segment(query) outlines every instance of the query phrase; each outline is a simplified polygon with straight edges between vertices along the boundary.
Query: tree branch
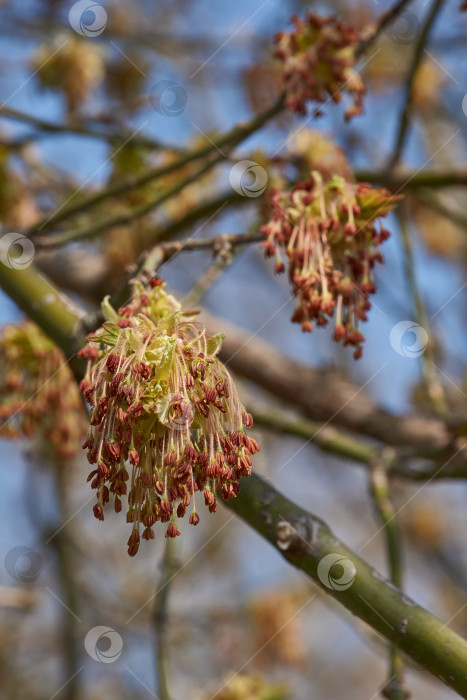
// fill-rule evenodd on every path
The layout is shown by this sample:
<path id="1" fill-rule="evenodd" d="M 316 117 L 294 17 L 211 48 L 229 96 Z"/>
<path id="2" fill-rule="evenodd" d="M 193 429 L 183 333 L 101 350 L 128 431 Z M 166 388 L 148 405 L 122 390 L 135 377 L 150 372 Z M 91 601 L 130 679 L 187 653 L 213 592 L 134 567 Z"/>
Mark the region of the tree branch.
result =
<path id="1" fill-rule="evenodd" d="M 112 143 L 121 143 L 131 140 L 132 145 L 143 147 L 150 149 L 157 149 L 178 150 L 170 146 L 148 137 L 136 134 L 134 136 L 130 131 L 123 133 L 117 133 L 109 131 L 97 130 L 87 125 L 73 124 L 55 124 L 12 108 L 4 106 L 0 108 L 0 118 L 10 119 L 28 124 L 41 131 L 51 134 L 74 134 L 92 138 L 102 139 Z"/>
<path id="2" fill-rule="evenodd" d="M 178 181 L 174 186 L 149 201 L 131 209 L 124 213 L 103 220 L 92 225 L 66 231 L 55 236 L 55 244 L 60 245 L 67 242 L 80 240 L 84 238 L 90 238 L 112 228 L 129 224 L 141 218 L 166 202 L 172 197 L 180 193 L 185 187 L 199 179 L 217 165 L 224 159 L 223 155 L 209 160 L 190 175 L 183 179 Z"/>
<path id="3" fill-rule="evenodd" d="M 139 268 L 138 274 L 144 272 L 152 275 L 157 272 L 158 268 L 172 257 L 182 251 L 191 251 L 203 249 L 212 249 L 215 254 L 220 252 L 226 248 L 260 242 L 264 240 L 264 236 L 258 232 L 251 233 L 229 234 L 219 234 L 212 238 L 200 239 L 192 239 L 190 238 L 185 240 L 161 243 L 143 255 L 143 262 Z"/>
<path id="4" fill-rule="evenodd" d="M 410 599 L 401 591 L 386 580 L 355 553 L 336 538 L 323 521 L 290 501 L 259 476 L 253 475 L 241 481 L 241 491 L 239 495 L 225 504 L 275 547 L 288 562 L 304 572 L 346 608 L 369 625 L 425 669 L 458 693 L 462 698 L 467 698 L 467 642 L 430 613 Z M 339 590 L 343 566 L 345 581 L 350 582 L 355 574 L 350 586 L 346 584 Z M 334 555 L 334 571 L 330 555 Z"/>
<path id="5" fill-rule="evenodd" d="M 170 240 L 200 220 L 206 217 L 210 217 L 209 220 L 214 219 L 215 215 L 233 206 L 244 206 L 252 203 L 251 199 L 233 191 L 229 191 L 204 201 L 181 217 L 172 219 L 164 226 L 155 226 L 154 235 L 149 237 L 149 245 Z M 54 234 L 52 233 L 47 235 L 34 236 L 34 243 L 37 248 L 47 248 L 48 249 L 59 246 L 66 241 L 61 238 L 62 233 Z"/>
<path id="6" fill-rule="evenodd" d="M 412 62 L 409 71 L 406 84 L 405 103 L 401 115 L 398 131 L 396 135 L 394 147 L 387 166 L 387 170 L 393 170 L 399 162 L 403 150 L 412 113 L 413 103 L 413 86 L 417 72 L 423 57 L 423 50 L 429 38 L 430 33 L 439 12 L 443 4 L 444 0 L 434 0 L 434 1 L 422 28 L 415 46 Z"/>
<path id="7" fill-rule="evenodd" d="M 412 237 L 409 232 L 409 220 L 403 203 L 396 213 L 398 218 L 400 234 L 404 252 L 404 264 L 406 276 L 413 303 L 415 320 L 427 333 L 431 341 L 433 337 L 424 301 L 420 293 L 416 277 L 415 264 L 412 248 Z M 448 411 L 443 386 L 436 368 L 432 342 L 428 342 L 426 349 L 421 358 L 423 379 L 428 397 L 435 412 L 442 419 L 446 419 Z"/>
<path id="8" fill-rule="evenodd" d="M 310 420 L 329 422 L 394 445 L 406 445 L 423 450 L 427 457 L 432 457 L 438 452 L 447 449 L 452 439 L 445 425 L 439 420 L 409 415 L 401 417 L 390 414 L 377 406 L 365 393 L 362 387 L 358 388 L 341 373 L 305 366 L 283 355 L 276 347 L 254 335 L 235 326 L 224 319 L 219 319 L 203 309 L 202 319 L 211 332 L 225 331 L 226 335 L 219 356 L 236 373 L 251 380 L 279 398 L 289 402 L 304 413 Z"/>
<path id="9" fill-rule="evenodd" d="M 172 538 L 168 538 L 165 543 L 164 553 L 160 571 L 160 578 L 158 585 L 153 617 L 154 628 L 156 639 L 156 656 L 157 688 L 159 700 L 170 700 L 171 696 L 169 689 L 167 674 L 167 667 L 168 661 L 166 633 L 167 631 L 168 607 L 170 588 L 171 583 L 179 567 L 175 556 L 176 540 Z"/>
<path id="10" fill-rule="evenodd" d="M 358 46 L 356 52 L 356 56 L 359 57 L 369 49 L 385 29 L 404 11 L 406 7 L 412 0 L 398 0 L 392 7 L 380 16 L 376 24 L 370 24 L 363 32 Z"/>
<path id="11" fill-rule="evenodd" d="M 398 192 L 417 190 L 420 188 L 440 188 L 456 186 L 467 186 L 467 169 L 453 169 L 447 170 L 404 170 L 398 170 L 397 175 L 387 170 L 382 171 L 364 170 L 357 170 L 354 172 L 356 179 L 360 182 L 368 182 L 374 184 L 379 184 Z"/>
<path id="12" fill-rule="evenodd" d="M 301 417 L 289 417 L 285 412 L 274 409 L 266 411 L 257 408 L 249 404 L 249 410 L 254 416 L 255 425 L 275 433 L 279 432 L 301 438 L 322 450 L 343 457 L 348 460 L 368 466 L 377 458 L 381 450 L 363 441 L 339 431 L 331 425 L 312 421 Z M 412 468 L 408 462 L 424 455 L 424 449 L 399 450 L 396 454 L 397 458 L 387 467 L 387 475 L 415 481 L 432 481 L 444 479 L 467 479 L 467 463 L 462 459 L 453 467 L 449 466 L 445 469 L 440 469 L 438 465 Z"/>
<path id="13" fill-rule="evenodd" d="M 388 479 L 388 473 L 394 461 L 395 455 L 390 452 L 383 452 L 381 457 L 373 461 L 370 467 L 369 478 L 370 492 L 386 543 L 386 549 L 391 581 L 397 588 L 402 588 L 403 572 L 401 538 L 400 531 L 396 517 L 396 513 L 391 500 Z M 391 644 L 389 652 L 390 663 L 388 680 L 382 693 L 389 700 L 408 700 L 410 694 L 406 688 L 404 678 L 404 668 L 402 656 L 396 645 Z"/>
<path id="14" fill-rule="evenodd" d="M 221 136 L 215 141 L 186 154 L 169 164 L 152 169 L 137 177 L 132 177 L 110 186 L 103 190 L 73 205 L 61 208 L 56 213 L 42 219 L 27 230 L 24 235 L 31 236 L 49 228 L 58 223 L 76 214 L 81 213 L 109 198 L 119 196 L 147 184 L 152 181 L 169 174 L 187 165 L 192 162 L 211 155 L 214 151 L 218 151 L 225 147 L 233 148 L 263 126 L 283 109 L 284 101 L 282 96 L 273 106 L 253 118 L 249 122 L 237 124 L 233 129 Z M 91 228 L 91 233 L 75 232 L 74 238 L 95 235 L 96 231 Z M 69 236 L 61 242 L 71 240 Z M 213 162 L 219 162 L 223 157 Z M 73 232 L 68 232 L 70 236 Z M 110 224 L 104 227 L 108 228 Z"/>

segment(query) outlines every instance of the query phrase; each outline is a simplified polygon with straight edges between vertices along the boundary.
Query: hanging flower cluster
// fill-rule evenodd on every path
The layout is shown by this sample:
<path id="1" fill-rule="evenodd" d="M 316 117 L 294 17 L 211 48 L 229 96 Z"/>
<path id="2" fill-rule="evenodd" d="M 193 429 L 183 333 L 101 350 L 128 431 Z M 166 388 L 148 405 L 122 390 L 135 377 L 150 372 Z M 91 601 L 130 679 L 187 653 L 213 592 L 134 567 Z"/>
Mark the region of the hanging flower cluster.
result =
<path id="1" fill-rule="evenodd" d="M 29 438 L 39 438 L 51 445 L 57 457 L 61 459 L 67 459 L 74 455 L 86 430 L 84 406 L 72 373 L 61 350 L 31 321 L 25 321 L 20 324 L 4 326 L 0 338 L 0 436 L 16 439 L 22 436 Z"/>
<path id="2" fill-rule="evenodd" d="M 298 304 L 291 321 L 301 324 L 303 332 L 311 332 L 315 326 L 326 326 L 330 317 L 335 316 L 334 340 L 354 347 L 355 360 L 361 357 L 364 338 L 359 329 L 359 321 L 365 321 L 371 305 L 368 296 L 376 292 L 373 274 L 374 264 L 384 262 L 379 247 L 390 235 L 378 220 L 389 212 L 400 198 L 381 188 L 374 188 L 365 183 L 354 184 L 337 175 L 325 184 L 319 172 L 313 171 L 310 181 L 297 184 L 293 190 L 284 192 L 273 190 L 271 196 L 274 215 L 272 220 L 261 229 L 267 240 L 261 244 L 268 256 L 276 256 L 276 273 L 286 270 L 280 251 L 286 254 L 289 264 L 289 275 Z"/>
<path id="3" fill-rule="evenodd" d="M 323 103 L 330 100 L 336 103 L 341 102 L 343 93 L 347 93 L 352 99 L 352 104 L 345 113 L 346 120 L 363 112 L 363 101 L 365 90 L 362 80 L 354 68 L 356 61 L 355 49 L 358 43 L 358 34 L 354 27 L 345 24 L 333 16 L 322 17 L 310 12 L 304 21 L 295 15 L 291 18 L 295 28 L 292 32 L 279 32 L 275 38 L 277 46 L 275 54 L 283 63 L 283 73 L 286 95 L 286 106 L 300 114 L 306 115 L 308 101 Z M 314 111 L 314 116 L 321 116 L 321 110 Z"/>
<path id="4" fill-rule="evenodd" d="M 165 537 L 179 536 L 175 518 L 182 518 L 190 506 L 189 522 L 196 526 L 199 521 L 195 500 L 196 492 L 211 512 L 217 511 L 216 493 L 226 500 L 239 493 L 239 478 L 251 474 L 251 457 L 259 448 L 255 440 L 247 436 L 245 429 L 252 426 L 253 420 L 242 406 L 229 373 L 217 357 L 223 335 L 209 336 L 192 313 L 184 314 L 176 300 L 165 292 L 163 281 L 153 278 L 149 292 L 136 282 L 132 302 L 115 312 L 107 301 L 102 307 L 107 320 L 79 354 L 89 362 L 86 374 L 80 387 L 91 408 L 89 433 L 85 445 L 89 462 L 95 466 L 88 477 L 98 495 L 93 515 L 100 520 L 104 519 L 104 506 L 112 497 L 116 513 L 122 510 L 122 497 L 127 496 L 127 521 L 133 525 L 128 542 L 128 552 L 131 557 L 137 553 L 141 535 L 146 541 L 154 538 L 153 526 L 158 521 L 169 523 Z"/>

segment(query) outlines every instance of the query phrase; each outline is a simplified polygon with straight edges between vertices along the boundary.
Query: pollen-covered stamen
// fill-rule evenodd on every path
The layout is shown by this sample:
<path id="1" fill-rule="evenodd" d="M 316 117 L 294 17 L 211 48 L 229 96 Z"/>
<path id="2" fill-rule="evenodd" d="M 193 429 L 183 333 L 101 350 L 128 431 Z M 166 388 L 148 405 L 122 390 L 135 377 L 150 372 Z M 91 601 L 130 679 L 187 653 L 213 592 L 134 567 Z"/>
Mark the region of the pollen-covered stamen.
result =
<path id="1" fill-rule="evenodd" d="M 221 337 L 210 337 L 199 323 L 183 317 L 176 302 L 164 292 L 163 285 L 155 285 L 148 294 L 137 287 L 131 304 L 120 311 L 126 323 L 115 322 L 115 311 L 109 310 L 110 318 L 102 330 L 90 338 L 88 355 L 93 357 L 82 389 L 91 404 L 91 428 L 85 443 L 90 463 L 98 465 L 90 474 L 91 485 L 97 492 L 96 518 L 102 519 L 104 505 L 112 498 L 116 512 L 123 510 L 122 498 L 128 496 L 127 521 L 134 526 L 128 544 L 129 555 L 134 556 L 140 545 L 140 524 L 143 528 L 141 539 L 154 539 L 153 525 L 158 521 L 169 523 L 166 537 L 179 536 L 175 517 L 183 518 L 192 501 L 190 523 L 195 525 L 200 521 L 195 506 L 195 491 L 204 492 L 206 504 L 211 513 L 217 509 L 216 490 L 225 499 L 238 494 L 240 476 L 250 474 L 251 456 L 258 448 L 257 443 L 246 438 L 243 427 L 252 427 L 252 417 L 243 410 L 230 375 L 217 358 Z M 131 466 L 131 477 L 124 467 L 127 461 Z"/>
<path id="2" fill-rule="evenodd" d="M 306 114 L 308 102 L 322 103 L 330 101 L 340 102 L 343 94 L 350 95 L 352 103 L 345 113 L 346 119 L 363 112 L 364 86 L 359 75 L 354 69 L 357 60 L 355 50 L 358 44 L 358 34 L 355 28 L 345 24 L 332 16 L 322 17 L 310 12 L 304 20 L 293 15 L 294 30 L 290 32 L 281 32 L 276 35 L 276 55 L 283 65 L 283 76 L 286 95 L 286 106 L 302 115 Z M 313 107 L 314 116 L 322 115 L 322 111 Z"/>
<path id="3" fill-rule="evenodd" d="M 368 185 L 350 183 L 337 176 L 324 183 L 321 174 L 313 172 L 309 181 L 297 184 L 291 192 L 272 190 L 271 197 L 274 213 L 271 222 L 260 229 L 269 242 L 273 236 L 278 248 L 283 247 L 288 259 L 290 280 L 297 300 L 297 306 L 292 317 L 293 322 L 300 323 L 303 331 L 310 332 L 317 326 L 325 326 L 336 312 L 334 339 L 356 347 L 355 358 L 360 357 L 363 337 L 358 331 L 358 322 L 365 320 L 370 304 L 366 296 L 376 291 L 373 275 L 374 264 L 383 260 L 378 246 L 389 235 L 384 228 L 384 235 L 376 219 L 387 214 L 399 198 L 380 188 L 372 188 Z"/>

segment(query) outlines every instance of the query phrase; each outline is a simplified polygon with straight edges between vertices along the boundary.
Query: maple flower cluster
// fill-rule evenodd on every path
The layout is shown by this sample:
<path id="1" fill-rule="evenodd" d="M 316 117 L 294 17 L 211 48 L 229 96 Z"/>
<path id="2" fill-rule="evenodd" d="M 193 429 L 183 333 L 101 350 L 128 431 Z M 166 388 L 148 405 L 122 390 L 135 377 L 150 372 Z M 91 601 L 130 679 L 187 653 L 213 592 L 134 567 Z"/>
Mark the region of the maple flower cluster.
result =
<path id="1" fill-rule="evenodd" d="M 365 183 L 351 184 L 339 175 L 324 183 L 320 174 L 314 170 L 307 182 L 297 184 L 292 191 L 271 190 L 271 198 L 274 211 L 273 219 L 261 229 L 266 239 L 262 244 L 267 256 L 276 256 L 276 273 L 285 272 L 282 251 L 288 257 L 289 275 L 297 301 L 297 306 L 292 318 L 293 322 L 300 323 L 303 331 L 311 332 L 315 326 L 326 326 L 330 317 L 335 317 L 334 340 L 354 347 L 354 358 L 359 359 L 362 354 L 362 344 L 365 339 L 359 328 L 360 321 L 366 321 L 371 304 L 368 297 L 376 291 L 373 274 L 374 264 L 384 262 L 379 247 L 390 235 L 378 220 L 387 214 L 400 198 L 383 188 L 374 188 Z"/>
<path id="2" fill-rule="evenodd" d="M 310 12 L 304 20 L 295 15 L 291 18 L 295 28 L 292 32 L 279 32 L 274 39 L 277 46 L 275 54 L 283 63 L 283 74 L 286 96 L 286 106 L 302 115 L 307 114 L 307 103 L 311 101 L 321 103 L 331 100 L 335 103 L 340 103 L 344 91 L 352 98 L 352 103 L 345 113 L 345 119 L 363 113 L 363 101 L 365 90 L 362 80 L 354 68 L 356 61 L 355 49 L 358 43 L 358 35 L 355 28 L 342 22 L 333 16 L 319 16 Z M 314 116 L 320 116 L 322 112 L 318 109 L 314 112 Z"/>
<path id="3" fill-rule="evenodd" d="M 42 439 L 42 443 L 50 445 L 59 459 L 64 460 L 73 456 L 86 429 L 84 406 L 72 373 L 61 350 L 31 321 L 25 321 L 17 325 L 8 325 L 3 328 L 0 337 L 0 436 L 15 439 L 22 437 Z"/>
<path id="4" fill-rule="evenodd" d="M 240 403 L 235 386 L 227 370 L 217 357 L 223 335 L 209 336 L 192 312 L 184 313 L 175 299 L 166 293 L 162 280 L 152 279 L 150 291 L 136 282 L 132 302 L 116 312 L 106 300 L 102 306 L 107 320 L 80 352 L 80 356 L 87 359 L 88 369 L 80 387 L 91 408 L 89 433 L 85 445 L 89 462 L 94 466 L 88 478 L 98 495 L 93 515 L 100 520 L 104 520 L 104 507 L 112 497 L 116 513 L 122 510 L 122 496 L 127 500 L 127 521 L 133 525 L 128 542 L 128 552 L 131 557 L 137 553 L 141 538 L 149 540 L 154 538 L 153 526 L 158 521 L 169 523 L 165 537 L 175 537 L 180 534 L 175 521 L 190 509 L 189 523 L 196 525 L 200 522 L 194 501 L 197 491 L 210 512 L 216 512 L 216 493 L 226 500 L 236 496 L 239 491 L 239 478 L 251 474 L 251 457 L 259 448 L 257 442 L 245 433 L 254 421 Z"/>

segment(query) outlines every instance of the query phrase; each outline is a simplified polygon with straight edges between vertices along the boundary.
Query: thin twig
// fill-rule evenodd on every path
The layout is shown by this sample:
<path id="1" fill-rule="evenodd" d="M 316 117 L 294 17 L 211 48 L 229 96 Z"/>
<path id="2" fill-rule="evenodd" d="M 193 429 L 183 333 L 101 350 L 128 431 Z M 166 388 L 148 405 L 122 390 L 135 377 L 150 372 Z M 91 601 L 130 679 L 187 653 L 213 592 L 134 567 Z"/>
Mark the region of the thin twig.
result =
<path id="1" fill-rule="evenodd" d="M 93 237 L 115 227 L 127 225 L 151 212 L 179 193 L 187 186 L 200 178 L 221 162 L 225 157 L 219 156 L 214 159 L 211 159 L 191 174 L 184 179 L 177 182 L 174 186 L 167 190 L 162 194 L 158 194 L 155 198 L 136 207 L 126 212 L 96 223 L 92 225 L 70 230 L 60 234 L 55 237 L 58 245 L 87 238 Z"/>
<path id="2" fill-rule="evenodd" d="M 356 437 L 348 435 L 331 425 L 314 421 L 301 417 L 291 416 L 277 408 L 265 410 L 257 406 L 249 404 L 248 408 L 254 416 L 255 426 L 271 431 L 276 434 L 278 432 L 300 438 L 324 451 L 343 457 L 347 460 L 368 466 L 380 453 L 379 449 Z M 401 478 L 413 481 L 436 481 L 446 479 L 467 479 L 467 464 L 460 465 L 452 470 L 448 468 L 440 470 L 437 461 L 429 461 L 423 450 L 415 448 L 404 449 L 398 449 L 398 460 L 393 461 L 388 469 L 388 476 Z M 411 467 L 411 462 L 425 456 L 426 466 Z"/>
<path id="3" fill-rule="evenodd" d="M 398 170 L 397 175 L 385 169 L 380 171 L 364 170 L 357 170 L 354 172 L 356 179 L 360 182 L 369 182 L 375 184 L 380 184 L 398 192 L 417 190 L 421 188 L 440 188 L 456 186 L 467 186 L 467 169 L 436 170 Z"/>
<path id="4" fill-rule="evenodd" d="M 220 254 L 224 250 L 239 245 L 245 245 L 262 241 L 264 237 L 260 232 L 254 232 L 249 234 L 220 234 L 212 238 L 200 239 L 186 239 L 186 240 L 161 243 L 143 255 L 142 260 L 136 272 L 137 277 L 143 277 L 147 275 L 152 275 L 159 267 L 181 251 L 189 251 L 212 248 L 215 254 Z"/>
<path id="5" fill-rule="evenodd" d="M 171 582 L 178 568 L 178 564 L 175 556 L 176 546 L 176 540 L 172 538 L 167 538 L 165 545 L 164 553 L 161 565 L 160 576 L 157 587 L 157 591 L 153 616 L 153 622 L 156 640 L 156 659 L 157 687 L 159 700 L 171 700 L 167 671 L 168 661 L 167 638 L 168 605 Z"/>
<path id="6" fill-rule="evenodd" d="M 131 131 L 117 133 L 93 128 L 87 125 L 79 124 L 55 124 L 18 110 L 7 107 L 0 107 L 0 118 L 9 119 L 26 123 L 39 130 L 51 134 L 74 134 L 92 138 L 103 139 L 111 143 L 122 143 L 128 140 L 131 135 Z M 176 148 L 162 143 L 146 136 L 136 135 L 131 139 L 133 145 L 150 149 L 158 149 L 179 150 Z"/>
<path id="7" fill-rule="evenodd" d="M 209 222 L 213 220 L 216 214 L 227 209 L 232 206 L 245 206 L 252 203 L 251 199 L 235 192 L 229 191 L 225 191 L 224 193 L 202 202 L 197 206 L 180 217 L 171 219 L 165 226 L 155 225 L 153 235 L 149 235 L 145 242 L 146 247 L 155 245 L 160 242 L 169 241 L 200 220 L 208 216 Z M 34 244 L 36 249 L 45 248 L 49 249 L 61 245 L 61 234 L 51 234 L 34 238 Z"/>
<path id="8" fill-rule="evenodd" d="M 436 193 L 428 190 L 421 189 L 416 192 L 414 196 L 418 200 L 425 206 L 431 209 L 452 222 L 457 226 L 467 230 L 467 216 L 458 210 L 454 210 L 446 205 Z"/>
<path id="9" fill-rule="evenodd" d="M 413 101 L 413 88 L 416 75 L 423 57 L 423 51 L 428 41 L 430 33 L 439 12 L 443 4 L 444 0 L 434 0 L 424 24 L 421 30 L 415 46 L 412 62 L 410 66 L 406 82 L 405 101 L 401 116 L 393 150 L 387 166 L 388 170 L 392 171 L 398 164 L 402 154 L 412 113 Z"/>
<path id="10" fill-rule="evenodd" d="M 362 36 L 356 50 L 356 54 L 357 58 L 367 51 L 385 29 L 404 11 L 406 7 L 412 0 L 398 0 L 394 5 L 394 6 L 380 16 L 376 24 L 371 24 L 362 32 Z"/>
<path id="11" fill-rule="evenodd" d="M 231 148 L 240 143 L 263 126 L 283 109 L 284 101 L 282 96 L 273 106 L 253 118 L 249 122 L 237 124 L 234 128 L 214 141 L 198 149 L 185 154 L 180 158 L 168 164 L 147 171 L 137 177 L 132 177 L 110 186 L 99 192 L 75 204 L 59 209 L 56 213 L 46 217 L 32 226 L 24 234 L 30 236 L 36 234 L 70 217 L 83 212 L 109 198 L 116 197 L 143 186 L 154 180 L 169 174 L 187 165 L 192 162 L 211 155 L 214 151 L 218 151 L 224 148 Z"/>
<path id="12" fill-rule="evenodd" d="M 390 572 L 390 580 L 397 588 L 402 588 L 403 569 L 400 531 L 396 517 L 396 513 L 390 498 L 388 478 L 387 473 L 394 461 L 395 455 L 393 451 L 386 450 L 381 457 L 373 461 L 370 470 L 370 493 L 380 522 L 383 528 L 382 532 L 385 538 L 388 563 Z M 405 687 L 403 658 L 397 646 L 391 644 L 389 654 L 390 664 L 388 681 L 381 694 L 389 700 L 408 700 L 410 694 Z"/>
<path id="13" fill-rule="evenodd" d="M 404 258 L 405 270 L 411 294 L 415 312 L 415 320 L 426 332 L 430 341 L 432 337 L 428 317 L 423 299 L 419 291 L 415 273 L 415 263 L 413 255 L 411 237 L 408 228 L 408 223 L 405 212 L 405 208 L 401 206 L 397 213 L 404 252 Z M 434 410 L 440 418 L 444 419 L 447 414 L 447 408 L 443 386 L 436 370 L 432 343 L 428 342 L 425 350 L 421 356 L 424 382 L 428 396 Z"/>

